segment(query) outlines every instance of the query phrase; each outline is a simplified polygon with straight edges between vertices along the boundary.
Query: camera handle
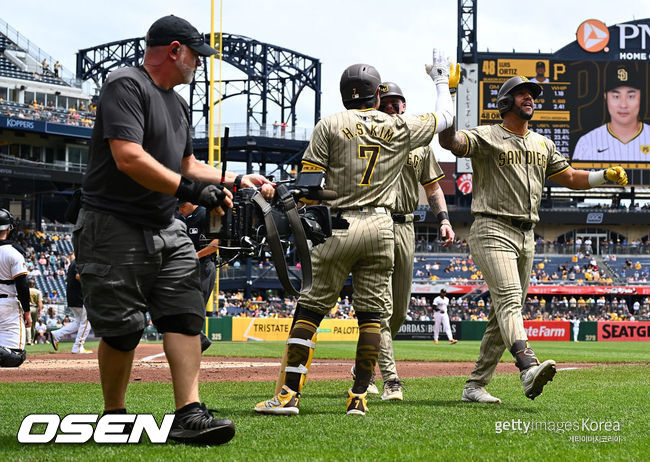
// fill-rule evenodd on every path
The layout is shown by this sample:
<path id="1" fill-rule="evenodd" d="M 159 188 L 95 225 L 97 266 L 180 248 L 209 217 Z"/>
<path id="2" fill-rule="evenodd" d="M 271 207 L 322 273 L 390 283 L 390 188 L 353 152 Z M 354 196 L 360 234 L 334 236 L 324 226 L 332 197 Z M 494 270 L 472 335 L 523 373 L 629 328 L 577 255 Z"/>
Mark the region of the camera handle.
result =
<path id="1" fill-rule="evenodd" d="M 301 267 L 302 281 L 302 289 L 298 290 L 294 287 L 289 277 L 288 269 L 279 234 L 271 213 L 271 206 L 258 191 L 250 199 L 257 204 L 262 211 L 267 231 L 267 240 L 271 250 L 272 258 L 276 266 L 277 275 L 288 294 L 296 296 L 308 293 L 312 287 L 313 277 L 311 259 L 306 236 L 297 210 L 297 206 L 291 194 L 286 186 L 281 184 L 276 187 L 276 193 L 281 200 L 293 233 Z"/>

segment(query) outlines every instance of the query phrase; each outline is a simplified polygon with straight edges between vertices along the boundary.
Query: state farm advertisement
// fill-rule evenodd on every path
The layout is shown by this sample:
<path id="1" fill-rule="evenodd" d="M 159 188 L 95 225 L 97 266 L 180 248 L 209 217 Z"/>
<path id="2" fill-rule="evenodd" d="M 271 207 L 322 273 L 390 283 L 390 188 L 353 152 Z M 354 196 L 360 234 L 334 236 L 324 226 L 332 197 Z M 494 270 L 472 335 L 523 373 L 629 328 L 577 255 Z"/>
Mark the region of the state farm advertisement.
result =
<path id="1" fill-rule="evenodd" d="M 524 321 L 524 327 L 529 341 L 570 341 L 570 335 L 571 323 L 567 321 Z"/>
<path id="2" fill-rule="evenodd" d="M 598 321 L 598 341 L 650 341 L 650 322 L 646 321 L 635 322 L 615 321 Z"/>

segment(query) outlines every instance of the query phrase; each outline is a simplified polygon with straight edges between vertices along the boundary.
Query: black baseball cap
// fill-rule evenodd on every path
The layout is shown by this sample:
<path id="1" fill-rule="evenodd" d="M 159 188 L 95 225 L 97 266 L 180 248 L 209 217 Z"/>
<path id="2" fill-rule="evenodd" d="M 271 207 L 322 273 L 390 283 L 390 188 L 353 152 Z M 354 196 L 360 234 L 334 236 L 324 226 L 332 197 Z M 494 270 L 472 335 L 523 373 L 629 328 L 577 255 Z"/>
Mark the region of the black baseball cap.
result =
<path id="1" fill-rule="evenodd" d="M 218 51 L 210 46 L 205 42 L 204 35 L 199 33 L 197 29 L 184 19 L 173 15 L 168 15 L 157 20 L 152 24 L 147 33 L 145 39 L 147 46 L 156 46 L 167 45 L 174 41 L 176 41 L 187 46 L 202 56 L 210 56 L 218 53 Z"/>
<path id="2" fill-rule="evenodd" d="M 608 67 L 606 74 L 606 86 L 605 91 L 607 92 L 619 87 L 624 86 L 634 88 L 641 90 L 643 89 L 641 78 L 637 70 L 627 63 L 619 63 L 617 64 L 613 64 Z"/>
<path id="3" fill-rule="evenodd" d="M 542 61 L 538 61 L 536 64 L 536 68 L 539 67 L 545 67 L 545 63 Z"/>

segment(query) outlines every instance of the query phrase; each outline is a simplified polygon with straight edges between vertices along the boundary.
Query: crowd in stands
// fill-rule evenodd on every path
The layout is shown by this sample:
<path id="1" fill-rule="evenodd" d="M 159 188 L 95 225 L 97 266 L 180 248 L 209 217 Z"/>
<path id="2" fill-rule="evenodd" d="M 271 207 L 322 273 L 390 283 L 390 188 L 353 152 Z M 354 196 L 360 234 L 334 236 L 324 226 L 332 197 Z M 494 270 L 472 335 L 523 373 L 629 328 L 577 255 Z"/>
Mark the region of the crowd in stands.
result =
<path id="1" fill-rule="evenodd" d="M 47 105 L 40 104 L 35 100 L 28 104 L 23 104 L 5 101 L 0 98 L 0 114 L 8 117 L 57 123 L 91 128 L 93 127 L 96 113 L 96 107 L 94 103 L 90 103 L 87 108 L 83 101 L 78 108 L 72 107 L 67 109 L 55 107 L 53 102 L 49 101 Z"/>
<path id="2" fill-rule="evenodd" d="M 554 240 L 556 241 L 545 240 L 541 237 L 537 237 L 535 244 L 535 251 L 536 255 L 545 254 L 574 254 L 581 253 L 588 255 L 595 253 L 596 245 L 589 239 L 567 239 L 563 241 Z M 633 254 L 650 255 L 650 240 L 646 239 L 644 240 L 638 239 L 630 241 L 623 238 L 622 240 L 606 239 L 599 241 L 599 250 L 601 254 Z M 465 240 L 456 239 L 454 243 L 448 248 L 442 248 L 442 242 L 430 237 L 428 240 L 425 236 L 419 236 L 416 240 L 416 253 L 455 253 L 466 254 L 470 252 L 469 246 Z M 650 204 L 640 208 L 634 208 L 638 211 L 650 211 Z"/>
<path id="3" fill-rule="evenodd" d="M 44 312 L 36 328 L 56 329 L 68 322 L 65 315 L 65 274 L 73 256 L 70 233 L 47 232 L 23 230 L 15 232 L 12 237 L 25 249 L 29 277 L 35 280 L 43 294 Z M 650 319 L 650 297 L 582 296 L 535 296 L 527 298 L 523 312 L 525 319 L 541 319 L 545 320 L 577 318 L 584 320 Z M 531 275 L 531 285 L 554 284 L 565 281 L 571 285 L 612 285 L 613 281 L 588 253 L 582 254 L 582 250 L 571 256 L 561 255 L 536 257 Z M 241 291 L 230 294 L 220 293 L 217 316 L 273 317 L 278 318 L 292 316 L 297 300 L 293 297 L 279 298 L 273 291 L 246 299 Z M 414 257 L 414 278 L 448 282 L 481 284 L 482 276 L 470 254 L 444 257 L 421 255 Z M 450 296 L 449 314 L 452 320 L 471 320 L 486 321 L 491 302 L 489 296 L 471 295 L 462 297 Z M 650 258 L 618 257 L 614 255 L 607 255 L 602 258 L 618 276 L 630 282 L 648 282 L 650 278 Z M 427 296 L 412 297 L 407 319 L 414 320 L 433 320 L 432 297 Z M 354 317 L 353 297 L 342 297 L 330 313 L 330 317 L 344 319 Z M 269 259 L 258 264 L 263 269 L 273 267 Z"/>
<path id="4" fill-rule="evenodd" d="M 535 295 L 527 298 L 523 308 L 523 315 L 525 320 L 567 320 L 576 319 L 588 321 L 611 320 L 650 320 L 650 297 L 638 298 L 628 304 L 626 297 L 562 296 L 548 297 Z M 231 316 L 259 318 L 283 318 L 292 316 L 296 305 L 295 297 L 281 299 L 271 295 L 266 299 L 259 294 L 249 300 L 245 300 L 242 292 L 227 295 L 221 292 L 218 316 Z M 450 296 L 449 314 L 451 321 L 487 321 L 491 303 L 490 297 Z M 433 296 L 413 296 L 411 300 L 406 320 L 421 321 L 433 321 Z M 327 317 L 341 319 L 354 318 L 353 300 L 348 297 L 342 297 Z"/>

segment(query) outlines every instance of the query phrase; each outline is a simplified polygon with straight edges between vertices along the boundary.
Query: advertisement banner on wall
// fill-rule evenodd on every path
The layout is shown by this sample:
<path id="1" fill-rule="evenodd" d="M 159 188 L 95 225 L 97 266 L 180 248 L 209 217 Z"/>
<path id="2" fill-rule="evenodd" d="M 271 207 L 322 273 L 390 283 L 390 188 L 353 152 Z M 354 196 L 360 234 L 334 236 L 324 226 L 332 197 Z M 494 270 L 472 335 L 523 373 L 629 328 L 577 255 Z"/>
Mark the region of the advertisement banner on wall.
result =
<path id="1" fill-rule="evenodd" d="M 232 341 L 286 341 L 289 334 L 292 321 L 292 318 L 258 318 L 236 317 L 232 319 Z"/>
<path id="2" fill-rule="evenodd" d="M 524 327 L 529 340 L 534 341 L 570 341 L 571 322 L 567 321 L 524 321 Z"/>
<path id="3" fill-rule="evenodd" d="M 292 318 L 253 318 L 237 317 L 232 319 L 232 341 L 286 341 L 289 335 L 292 321 Z M 358 337 L 358 325 L 356 319 L 324 319 L 321 323 L 318 329 L 318 341 L 357 341 Z"/>
<path id="4" fill-rule="evenodd" d="M 395 338 L 397 340 L 434 340 L 434 321 L 405 321 L 403 325 L 400 328 Z M 461 321 L 451 321 L 450 325 L 454 339 L 461 339 Z M 439 340 L 449 340 L 441 326 L 439 334 Z"/>
<path id="5" fill-rule="evenodd" d="M 635 322 L 623 321 L 598 321 L 598 341 L 650 341 L 650 322 L 646 321 Z"/>

